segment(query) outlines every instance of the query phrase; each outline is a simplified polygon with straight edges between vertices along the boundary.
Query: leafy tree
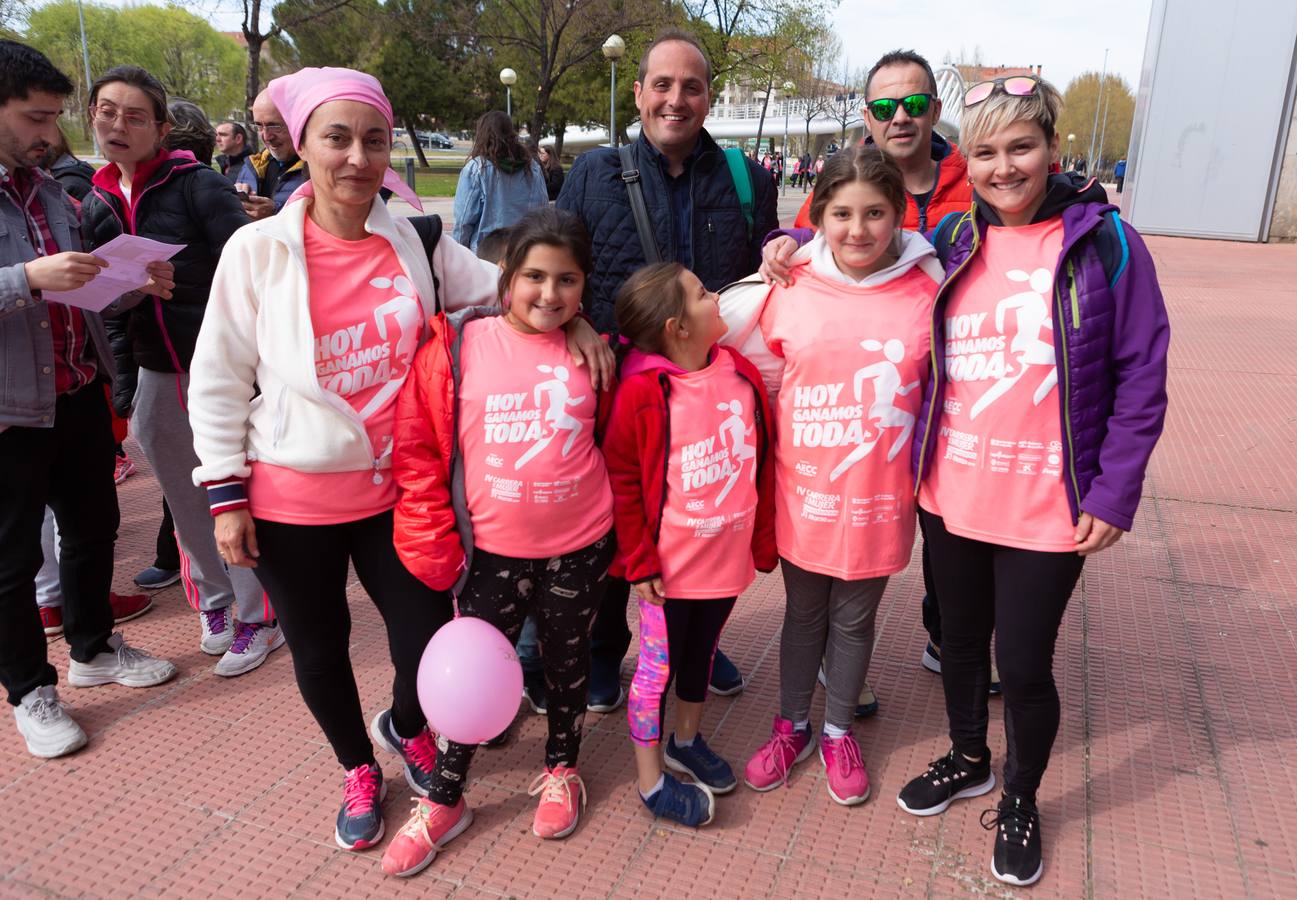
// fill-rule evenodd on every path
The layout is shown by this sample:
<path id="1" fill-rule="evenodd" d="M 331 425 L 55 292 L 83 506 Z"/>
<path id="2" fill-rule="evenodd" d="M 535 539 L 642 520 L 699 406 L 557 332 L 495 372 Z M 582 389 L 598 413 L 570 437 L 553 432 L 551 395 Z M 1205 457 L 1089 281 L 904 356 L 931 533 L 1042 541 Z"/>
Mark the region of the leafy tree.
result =
<path id="1" fill-rule="evenodd" d="M 771 19 L 773 30 L 767 34 L 750 36 L 740 44 L 748 50 L 743 63 L 734 69 L 735 75 L 762 89 L 764 94 L 755 145 L 760 148 L 770 96 L 774 89 L 806 68 L 808 61 L 807 48 L 826 40 L 832 32 L 819 21 L 809 18 L 800 6 L 774 13 Z"/>
<path id="2" fill-rule="evenodd" d="M 1127 155 L 1135 108 L 1135 98 L 1122 77 L 1109 72 L 1104 80 L 1102 94 L 1100 94 L 1100 73 L 1086 72 L 1071 81 L 1064 95 L 1064 106 L 1056 130 L 1060 137 L 1060 153 L 1068 154 L 1067 134 L 1077 135 L 1070 152 L 1072 158 L 1089 154 L 1093 136 L 1095 140 L 1097 160 L 1088 160 L 1090 172 L 1094 172 L 1097 164 L 1102 160 L 1111 163 Z M 1102 136 L 1102 147 L 1097 144 L 1098 136 Z M 1096 106 L 1098 113 L 1096 124 Z"/>
<path id="3" fill-rule="evenodd" d="M 242 53 L 235 43 L 215 30 L 206 20 L 178 7 L 140 6 L 123 8 L 119 16 L 119 27 L 134 37 L 136 46 L 131 56 L 122 58 L 145 68 L 160 80 L 170 94 L 193 101 L 216 119 L 224 118 L 239 110 L 241 95 Z"/>
<path id="4" fill-rule="evenodd" d="M 73 81 L 74 89 L 69 111 L 81 124 L 85 138 L 89 139 L 87 115 L 89 88 L 85 78 L 80 30 L 76 0 L 56 0 L 30 13 L 25 42 L 42 52 Z M 118 63 L 134 58 L 139 36 L 130 34 L 121 25 L 121 11 L 115 8 L 87 2 L 84 6 L 87 44 L 92 78 Z"/>

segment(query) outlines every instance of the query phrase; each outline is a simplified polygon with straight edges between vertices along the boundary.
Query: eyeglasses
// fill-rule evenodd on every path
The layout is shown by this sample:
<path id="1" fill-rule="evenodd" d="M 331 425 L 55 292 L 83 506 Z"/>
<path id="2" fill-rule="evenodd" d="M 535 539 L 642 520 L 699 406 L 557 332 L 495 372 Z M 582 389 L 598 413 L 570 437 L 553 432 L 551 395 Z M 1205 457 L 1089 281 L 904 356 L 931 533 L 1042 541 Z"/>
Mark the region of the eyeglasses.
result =
<path id="1" fill-rule="evenodd" d="M 263 132 L 269 133 L 273 132 L 277 133 L 285 130 L 287 126 L 283 123 L 265 123 L 253 122 L 253 127 Z"/>
<path id="2" fill-rule="evenodd" d="M 114 106 L 107 104 L 97 104 L 89 109 L 96 123 L 107 125 L 112 125 L 120 116 L 128 127 L 139 129 L 145 128 L 152 124 L 156 124 L 156 120 L 149 118 L 146 114 L 136 111 L 123 111 Z"/>
<path id="3" fill-rule="evenodd" d="M 997 89 L 1011 96 L 1023 97 L 1032 95 L 1039 88 L 1039 79 L 1031 76 L 1012 76 L 977 83 L 967 89 L 965 93 L 963 103 L 964 107 L 976 105 L 986 100 L 995 93 Z"/>
<path id="4" fill-rule="evenodd" d="M 890 121 L 895 115 L 898 109 L 903 109 L 910 118 L 917 118 L 923 116 L 929 109 L 935 97 L 931 94 L 925 93 L 917 93 L 899 99 L 893 98 L 879 98 L 866 103 L 866 107 L 874 118 L 880 122 Z"/>

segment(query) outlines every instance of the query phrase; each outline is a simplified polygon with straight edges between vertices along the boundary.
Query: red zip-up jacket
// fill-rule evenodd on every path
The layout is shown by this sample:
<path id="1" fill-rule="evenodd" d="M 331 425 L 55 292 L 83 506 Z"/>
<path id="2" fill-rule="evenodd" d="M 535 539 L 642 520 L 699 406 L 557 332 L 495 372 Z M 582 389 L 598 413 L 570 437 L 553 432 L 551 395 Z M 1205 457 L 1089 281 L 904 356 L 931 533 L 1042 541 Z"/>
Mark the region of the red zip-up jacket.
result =
<path id="1" fill-rule="evenodd" d="M 603 447 L 614 499 L 614 518 L 619 548 L 612 574 L 623 575 L 630 583 L 640 583 L 662 576 L 657 547 L 666 497 L 671 422 L 669 405 L 670 375 L 666 368 L 654 367 L 626 377 L 619 386 Z M 738 374 L 752 385 L 758 433 L 758 503 L 752 539 L 752 551 L 755 567 L 762 571 L 773 571 L 778 559 L 775 537 L 773 420 L 763 382 L 755 366 L 733 348 L 721 347 L 717 351 L 731 354 Z"/>

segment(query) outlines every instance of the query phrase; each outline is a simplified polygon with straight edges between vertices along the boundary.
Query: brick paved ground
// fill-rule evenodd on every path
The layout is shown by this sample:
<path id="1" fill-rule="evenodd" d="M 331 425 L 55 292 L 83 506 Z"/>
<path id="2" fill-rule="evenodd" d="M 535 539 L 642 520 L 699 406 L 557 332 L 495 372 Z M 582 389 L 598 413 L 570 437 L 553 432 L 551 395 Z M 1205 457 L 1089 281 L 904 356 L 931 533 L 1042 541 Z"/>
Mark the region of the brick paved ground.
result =
<path id="1" fill-rule="evenodd" d="M 480 753 L 469 798 L 477 823 L 423 874 L 406 883 L 382 878 L 378 852 L 346 853 L 331 840 L 342 774 L 295 690 L 286 650 L 250 676 L 222 681 L 198 647 L 198 623 L 176 587 L 157 593 L 154 611 L 124 628 L 130 640 L 176 661 L 182 677 L 154 690 L 62 688 L 91 739 L 88 749 L 69 758 L 41 763 L 26 754 L 12 726 L 0 721 L 0 896 L 387 896 L 737 897 L 1010 895 L 989 873 L 990 841 L 977 822 L 981 801 L 923 821 L 900 812 L 893 799 L 901 784 L 946 747 L 940 680 L 919 668 L 918 579 L 913 566 L 889 587 L 871 679 L 883 703 L 879 716 L 856 727 L 874 782 L 873 800 L 847 810 L 830 803 L 821 771 L 808 762 L 785 788 L 761 796 L 743 788 L 721 801 L 715 825 L 696 833 L 650 820 L 634 797 L 631 753 L 623 714 L 589 717 L 581 767 L 591 798 L 583 826 L 565 842 L 541 842 L 529 833 L 534 801 L 524 793 L 542 758 L 543 721 L 525 714 L 509 746 Z M 1041 793 L 1047 871 L 1034 896 L 1297 897 L 1297 778 L 1286 765 L 1297 753 L 1294 711 L 1297 701 L 1297 452 L 1297 303 L 1297 248 L 1152 238 L 1174 324 L 1169 428 L 1152 464 L 1135 532 L 1089 565 L 1064 622 L 1056 668 L 1065 711 L 1056 750 Z M 704 728 L 717 749 L 738 765 L 765 737 L 776 700 L 780 583 L 765 577 L 742 598 L 724 644 L 751 680 L 745 694 L 708 703 Z M 140 455 L 141 472 L 119 488 L 123 512 L 116 587 L 149 562 L 160 496 Z M 367 714 L 385 706 L 390 672 L 380 620 L 358 586 L 353 586 L 353 654 Z M 384 809 L 390 834 L 405 819 L 410 797 L 390 758 L 380 755 L 392 789 Z M 998 702 L 993 704 L 992 749 L 1003 753 Z M 66 646 L 54 640 L 50 657 L 66 672 Z"/>

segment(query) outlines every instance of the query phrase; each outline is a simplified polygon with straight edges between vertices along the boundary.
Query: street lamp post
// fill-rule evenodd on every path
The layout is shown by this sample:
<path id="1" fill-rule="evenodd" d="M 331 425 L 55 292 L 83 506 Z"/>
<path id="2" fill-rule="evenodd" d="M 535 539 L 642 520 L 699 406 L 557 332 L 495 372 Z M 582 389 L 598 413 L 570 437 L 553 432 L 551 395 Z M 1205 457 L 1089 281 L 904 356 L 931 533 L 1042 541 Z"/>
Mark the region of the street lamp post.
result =
<path id="1" fill-rule="evenodd" d="M 77 3 L 83 59 L 87 97 L 91 86 L 91 75 L 88 52 L 83 8 L 81 0 L 77 0 Z M 100 150 L 96 134 L 92 126 L 90 130 L 95 154 L 99 156 Z"/>
<path id="2" fill-rule="evenodd" d="M 500 71 L 499 76 L 500 81 L 506 88 L 506 111 L 508 116 L 512 119 L 511 103 L 511 86 L 517 82 L 517 73 L 511 68 L 505 68 Z"/>
<path id="3" fill-rule="evenodd" d="M 609 60 L 611 65 L 610 92 L 610 120 L 609 147 L 618 147 L 619 141 L 616 126 L 616 69 L 617 61 L 623 57 L 626 51 L 625 41 L 618 34 L 613 34 L 602 44 L 602 52 L 605 58 Z"/>
<path id="4" fill-rule="evenodd" d="M 1067 150 L 1067 165 L 1063 168 L 1070 169 L 1072 160 L 1072 149 L 1073 143 L 1076 137 L 1075 133 L 1069 133 L 1067 136 L 1068 145 Z"/>
<path id="5" fill-rule="evenodd" d="M 783 146 L 783 171 L 780 182 L 781 196 L 785 195 L 788 179 L 789 160 L 788 147 L 789 113 L 789 101 L 797 86 L 792 81 L 785 81 L 782 86 L 784 92 L 783 103 L 785 107 L 785 124 Z"/>
<path id="6" fill-rule="evenodd" d="M 1106 78 L 1106 66 L 1109 50 L 1105 47 L 1105 54 L 1096 99 L 1096 106 L 1094 119 L 1092 127 L 1090 149 L 1086 162 L 1087 166 L 1087 176 L 1093 169 L 1094 165 L 1095 143 L 1098 137 L 1099 119 L 1099 108 Z"/>

